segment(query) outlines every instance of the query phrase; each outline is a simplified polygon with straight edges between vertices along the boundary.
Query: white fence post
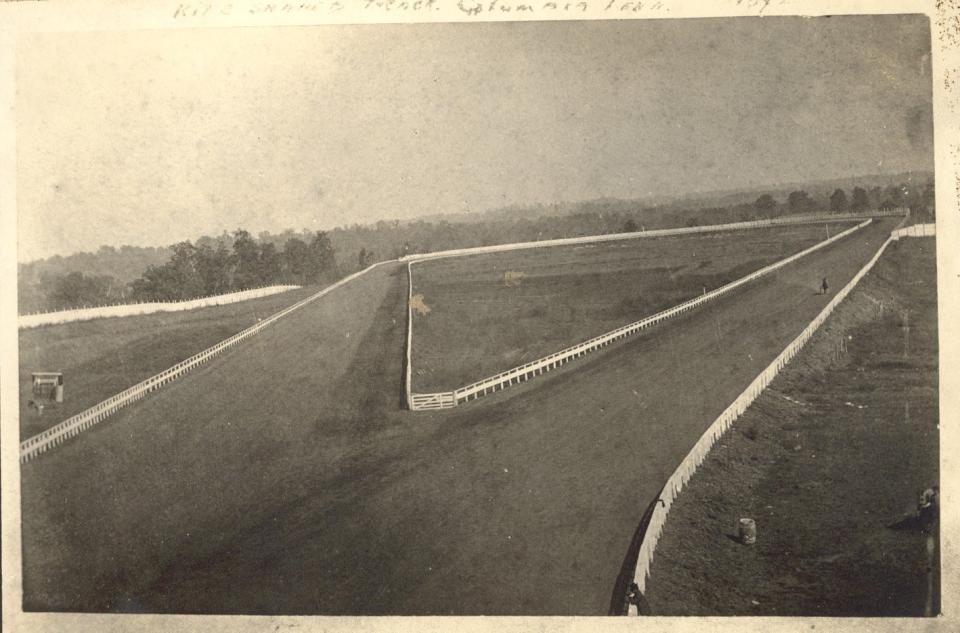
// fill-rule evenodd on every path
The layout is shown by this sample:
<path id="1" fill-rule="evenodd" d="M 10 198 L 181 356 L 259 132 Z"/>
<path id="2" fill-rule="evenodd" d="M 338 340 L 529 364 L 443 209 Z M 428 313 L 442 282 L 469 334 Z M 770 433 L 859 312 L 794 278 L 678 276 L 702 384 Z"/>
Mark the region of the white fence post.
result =
<path id="1" fill-rule="evenodd" d="M 413 335 L 412 292 L 413 288 L 412 273 L 412 266 L 413 262 L 407 262 L 408 289 L 407 308 L 407 320 L 405 354 L 405 395 L 407 408 L 412 411 L 415 407 L 412 397 L 412 345 Z"/>

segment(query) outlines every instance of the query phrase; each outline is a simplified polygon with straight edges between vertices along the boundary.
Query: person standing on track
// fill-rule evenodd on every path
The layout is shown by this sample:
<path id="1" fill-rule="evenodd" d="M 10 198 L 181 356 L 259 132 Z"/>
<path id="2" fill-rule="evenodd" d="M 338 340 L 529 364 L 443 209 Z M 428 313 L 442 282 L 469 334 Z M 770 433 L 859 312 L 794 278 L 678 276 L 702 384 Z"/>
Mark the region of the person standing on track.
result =
<path id="1" fill-rule="evenodd" d="M 822 280 L 821 286 L 821 290 L 820 294 L 827 294 L 828 290 L 828 284 L 827 279 L 825 276 Z"/>
<path id="2" fill-rule="evenodd" d="M 632 582 L 626 594 L 626 614 L 629 615 L 629 608 L 631 604 L 636 607 L 638 616 L 646 616 L 651 615 L 650 607 L 645 597 L 640 590 L 637 582 Z"/>

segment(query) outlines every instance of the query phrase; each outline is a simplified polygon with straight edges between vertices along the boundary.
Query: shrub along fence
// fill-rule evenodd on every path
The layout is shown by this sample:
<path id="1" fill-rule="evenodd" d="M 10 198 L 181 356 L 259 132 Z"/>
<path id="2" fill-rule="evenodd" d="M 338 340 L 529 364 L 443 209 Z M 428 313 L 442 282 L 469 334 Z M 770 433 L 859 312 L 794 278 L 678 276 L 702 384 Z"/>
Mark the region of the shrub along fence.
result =
<path id="1" fill-rule="evenodd" d="M 712 447 L 723 434 L 772 381 L 775 377 L 800 350 L 832 312 L 846 297 L 875 264 L 891 241 L 897 240 L 895 230 L 862 269 L 839 291 L 814 319 L 749 385 L 720 415 L 707 429 L 667 481 L 655 503 L 640 545 L 633 579 L 644 593 L 655 548 L 661 534 L 672 504 Z"/>
<path id="2" fill-rule="evenodd" d="M 611 344 L 677 315 L 682 314 L 791 263 L 802 257 L 845 237 L 869 224 L 873 220 L 867 219 L 854 226 L 795 254 L 758 270 L 737 280 L 673 307 L 547 356 L 472 383 L 450 392 L 422 394 L 412 392 L 411 377 L 412 311 L 408 301 L 407 356 L 406 391 L 408 408 L 412 410 L 438 409 L 455 407 L 459 404 L 520 383 L 556 368 L 572 360 Z M 412 261 L 408 265 L 408 300 L 412 293 Z"/>
<path id="3" fill-rule="evenodd" d="M 108 417 L 124 406 L 140 399 L 241 342 L 258 333 L 276 321 L 373 269 L 381 262 L 350 275 L 314 294 L 260 321 L 256 324 L 177 364 L 54 426 L 20 443 L 20 462 L 23 463 L 77 435 Z"/>
<path id="4" fill-rule="evenodd" d="M 97 306 L 84 308 L 23 315 L 18 316 L 18 328 L 22 329 L 48 325 L 110 317 L 120 317 L 151 314 L 158 312 L 168 312 L 190 310 L 203 307 L 223 305 L 271 295 L 299 288 L 295 285 L 276 285 L 183 301 L 161 302 L 149 302 L 133 304 L 121 304 L 105 306 Z"/>

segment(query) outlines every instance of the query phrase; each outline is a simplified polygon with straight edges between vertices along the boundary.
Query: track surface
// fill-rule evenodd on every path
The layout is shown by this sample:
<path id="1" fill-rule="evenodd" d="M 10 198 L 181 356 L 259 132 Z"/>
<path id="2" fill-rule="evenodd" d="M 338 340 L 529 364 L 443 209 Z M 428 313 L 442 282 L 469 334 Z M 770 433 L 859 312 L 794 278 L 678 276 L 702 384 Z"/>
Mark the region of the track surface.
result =
<path id="1" fill-rule="evenodd" d="M 526 385 L 447 412 L 416 414 L 399 411 L 405 284 L 402 267 L 384 267 L 289 317 L 256 339 L 23 469 L 26 608 L 226 613 L 351 614 L 604 614 L 631 537 L 644 508 L 705 427 L 828 301 L 815 292 L 822 275 L 839 288 L 867 261 L 899 218 L 881 221 L 726 299 Z"/>

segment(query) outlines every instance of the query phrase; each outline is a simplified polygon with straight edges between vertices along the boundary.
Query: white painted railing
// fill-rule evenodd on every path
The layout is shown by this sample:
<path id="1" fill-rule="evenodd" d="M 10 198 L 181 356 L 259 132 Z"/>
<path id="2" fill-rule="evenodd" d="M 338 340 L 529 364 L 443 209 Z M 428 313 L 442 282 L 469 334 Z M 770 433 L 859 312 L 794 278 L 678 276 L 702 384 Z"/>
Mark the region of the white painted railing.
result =
<path id="1" fill-rule="evenodd" d="M 264 297 L 299 288 L 295 285 L 277 285 L 182 301 L 162 302 L 150 302 L 131 304 L 118 304 L 23 315 L 18 316 L 18 329 L 24 329 L 47 325 L 89 320 L 101 318 L 143 315 L 155 313 L 191 310 L 198 308 L 224 305 L 256 298 Z"/>
<path id="2" fill-rule="evenodd" d="M 894 240 L 898 240 L 902 237 L 920 237 L 935 236 L 936 225 L 933 223 L 929 223 L 925 224 L 917 224 L 901 228 L 893 232 L 892 237 Z"/>
<path id="3" fill-rule="evenodd" d="M 412 390 L 412 339 L 413 333 L 412 296 L 413 281 L 412 280 L 412 262 L 408 262 L 406 267 L 407 271 L 408 291 L 405 354 L 405 401 L 408 409 L 413 410 L 416 408 L 413 401 Z"/>
<path id="4" fill-rule="evenodd" d="M 523 242 L 449 250 L 403 256 L 399 260 L 414 262 L 461 256 L 548 247 L 656 237 L 762 228 L 776 226 L 828 222 L 848 222 L 876 217 L 897 216 L 906 215 L 910 210 L 906 208 L 899 208 L 890 210 L 835 214 L 805 214 L 772 219 L 655 230 L 587 236 L 572 238 L 562 238 L 529 242 Z"/>
<path id="5" fill-rule="evenodd" d="M 779 269 L 868 225 L 872 220 L 868 219 L 852 227 L 784 259 L 764 267 L 737 280 L 673 307 L 552 354 L 459 388 L 453 391 L 428 394 L 411 393 L 408 386 L 408 405 L 411 410 L 446 408 L 453 407 L 462 402 L 475 399 L 520 383 L 556 368 L 570 361 L 655 325 L 665 320 L 686 312 L 715 299 L 741 286 Z M 408 351 L 411 338 L 412 326 L 408 330 Z M 423 407 L 420 403 L 429 403 L 429 407 Z M 412 315 L 408 315 L 408 319 L 412 320 Z"/>
<path id="6" fill-rule="evenodd" d="M 316 293 L 260 321 L 256 324 L 150 378 L 143 381 L 107 399 L 20 443 L 20 462 L 23 463 L 75 436 L 106 418 L 121 408 L 137 400 L 158 389 L 244 340 L 256 334 L 274 322 L 360 276 L 384 262 L 380 262 L 346 277 Z"/>
<path id="7" fill-rule="evenodd" d="M 454 393 L 450 392 L 444 392 L 440 393 L 420 394 L 410 394 L 411 409 L 416 410 L 426 410 L 450 408 L 456 405 Z"/>
<path id="8" fill-rule="evenodd" d="M 876 263 L 886 248 L 895 239 L 892 234 L 867 263 L 831 300 L 815 318 L 748 386 L 720 415 L 707 429 L 666 482 L 657 503 L 653 504 L 654 509 L 640 545 L 634 578 L 641 592 L 645 591 L 656 544 L 662 534 L 666 519 L 673 502 L 719 438 L 761 393 L 813 335 L 820 326 Z"/>

